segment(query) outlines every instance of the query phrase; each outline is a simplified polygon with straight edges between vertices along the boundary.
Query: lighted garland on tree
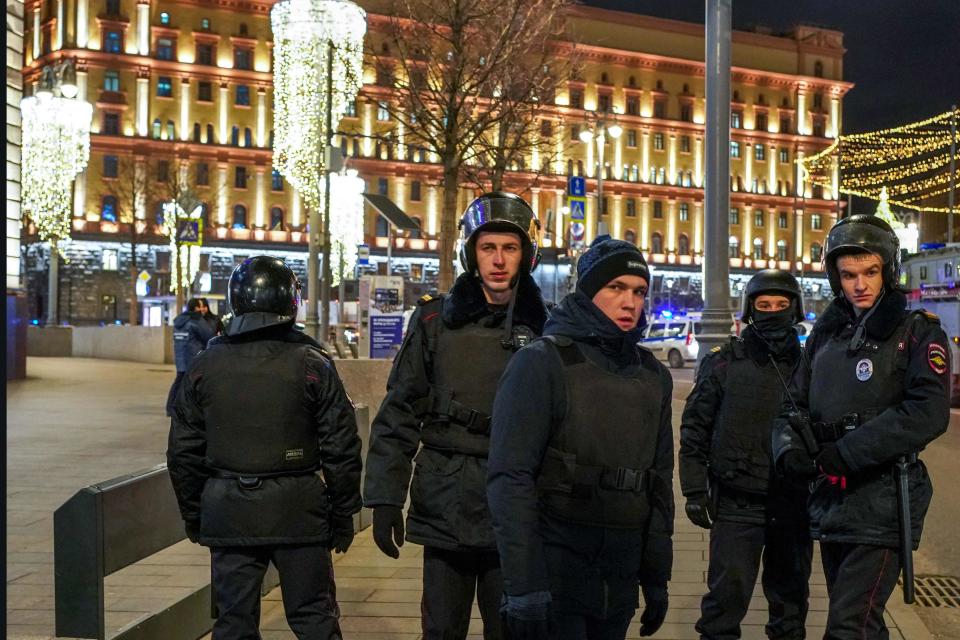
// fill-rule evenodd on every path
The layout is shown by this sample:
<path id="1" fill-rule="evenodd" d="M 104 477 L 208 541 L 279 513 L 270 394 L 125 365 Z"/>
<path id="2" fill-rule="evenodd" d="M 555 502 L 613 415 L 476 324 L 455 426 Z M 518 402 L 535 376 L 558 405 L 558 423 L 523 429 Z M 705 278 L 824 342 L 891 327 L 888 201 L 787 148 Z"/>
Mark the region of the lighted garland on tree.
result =
<path id="1" fill-rule="evenodd" d="M 328 137 L 326 122 L 327 102 L 332 102 L 332 129 L 336 130 L 341 115 L 359 90 L 362 82 L 363 38 L 366 30 L 365 11 L 349 0 L 281 0 L 270 10 L 274 39 L 274 120 L 275 142 L 273 165 L 300 193 L 309 208 L 321 207 L 324 188 L 323 175 L 326 169 L 323 153 Z M 332 94 L 327 94 L 327 68 L 331 41 L 333 45 L 332 78 Z"/>
<path id="2" fill-rule="evenodd" d="M 40 238 L 55 243 L 69 238 L 71 230 L 71 182 L 87 166 L 90 150 L 90 126 L 93 107 L 85 101 L 54 96 L 25 97 L 21 102 L 22 122 L 22 205 L 25 213 L 37 228 Z"/>
<path id="3" fill-rule="evenodd" d="M 202 211 L 202 205 L 198 205 L 189 213 L 184 210 L 180 204 L 171 201 L 163 204 L 163 221 L 161 228 L 164 235 L 168 236 L 171 255 L 175 257 L 171 262 L 170 293 L 177 293 L 177 282 L 181 290 L 189 291 L 194 278 L 199 271 L 200 263 L 200 251 L 189 251 L 177 246 L 176 235 L 179 220 L 194 219 L 200 219 Z"/>
<path id="4" fill-rule="evenodd" d="M 339 284 L 341 259 L 343 266 L 343 272 L 347 278 L 352 276 L 356 263 L 357 246 L 363 243 L 364 190 L 365 186 L 363 179 L 359 178 L 356 170 L 350 169 L 343 175 L 335 174 L 331 176 L 331 260 L 332 284 Z"/>
<path id="5" fill-rule="evenodd" d="M 840 192 L 879 199 L 883 194 L 888 197 L 889 203 L 921 211 L 946 212 L 947 208 L 923 205 L 924 201 L 949 191 L 950 176 L 949 171 L 951 136 L 951 123 L 960 120 L 960 110 L 946 112 L 925 120 L 881 131 L 841 136 L 838 140 L 818 154 L 799 160 L 809 181 L 822 186 L 831 186 L 833 169 L 838 154 L 842 165 Z"/>

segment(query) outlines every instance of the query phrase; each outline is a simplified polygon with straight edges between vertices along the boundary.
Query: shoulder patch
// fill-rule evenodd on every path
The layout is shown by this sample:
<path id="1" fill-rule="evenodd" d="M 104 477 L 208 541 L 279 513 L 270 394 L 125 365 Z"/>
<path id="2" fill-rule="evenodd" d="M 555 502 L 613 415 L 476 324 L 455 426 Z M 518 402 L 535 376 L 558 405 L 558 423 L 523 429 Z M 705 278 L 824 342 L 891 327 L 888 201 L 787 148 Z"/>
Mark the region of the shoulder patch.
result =
<path id="1" fill-rule="evenodd" d="M 722 347 L 723 346 L 715 346 L 709 351 L 712 353 L 717 353 L 721 351 Z"/>
<path id="2" fill-rule="evenodd" d="M 927 353 L 928 363 L 932 371 L 938 375 L 943 375 L 948 370 L 948 358 L 946 350 L 943 346 L 937 343 L 929 343 Z"/>
<path id="3" fill-rule="evenodd" d="M 420 305 L 426 304 L 434 299 L 434 296 L 433 296 L 429 294 L 425 294 L 419 298 L 418 303 Z"/>

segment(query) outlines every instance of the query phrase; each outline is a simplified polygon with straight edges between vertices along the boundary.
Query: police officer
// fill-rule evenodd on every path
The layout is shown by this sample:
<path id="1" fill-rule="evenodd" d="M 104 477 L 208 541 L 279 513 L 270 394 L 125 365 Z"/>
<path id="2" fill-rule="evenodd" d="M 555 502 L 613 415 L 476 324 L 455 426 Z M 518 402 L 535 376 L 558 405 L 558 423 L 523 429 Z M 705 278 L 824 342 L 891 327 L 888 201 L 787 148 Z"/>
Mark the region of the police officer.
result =
<path id="1" fill-rule="evenodd" d="M 798 281 L 788 272 L 771 269 L 758 272 L 746 285 L 742 320 L 748 324 L 741 334 L 705 356 L 700 365 L 695 386 L 687 400 L 682 419 L 679 457 L 680 479 L 688 518 L 697 526 L 711 530 L 708 581 L 709 592 L 703 597 L 697 630 L 705 640 L 727 640 L 741 637 L 740 624 L 747 612 L 762 559 L 762 587 L 768 603 L 767 636 L 772 639 L 804 639 L 812 553 L 806 514 L 806 488 L 781 482 L 773 471 L 770 447 L 774 419 L 778 416 L 784 393 L 784 380 L 789 379 L 802 354 L 794 324 L 803 320 L 802 296 Z"/>
<path id="2" fill-rule="evenodd" d="M 473 200 L 462 217 L 460 260 L 464 270 L 446 296 L 422 298 L 410 321 L 408 332 L 388 378 L 388 391 L 373 424 L 364 490 L 365 504 L 373 508 L 374 540 L 383 553 L 397 559 L 404 536 L 403 508 L 411 475 L 411 460 L 415 458 L 406 540 L 424 545 L 422 622 L 424 638 L 465 639 L 475 594 L 484 624 L 485 638 L 500 637 L 498 609 L 502 588 L 499 563 L 485 493 L 491 410 L 497 381 L 515 351 L 541 333 L 547 310 L 531 274 L 539 258 L 536 234 L 539 224 L 531 208 L 518 195 L 493 191 Z"/>
<path id="3" fill-rule="evenodd" d="M 622 640 L 639 604 L 639 584 L 646 602 L 639 634 L 651 635 L 663 624 L 668 606 L 667 583 L 671 574 L 673 505 L 673 439 L 671 421 L 672 377 L 650 352 L 637 346 L 645 324 L 643 310 L 650 277 L 647 264 L 635 244 L 600 236 L 578 261 L 577 287 L 552 312 L 541 338 L 519 352 L 508 365 L 496 394 L 491 444 L 488 493 L 504 575 L 503 615 L 511 638 L 536 640 L 544 638 Z"/>
<path id="4" fill-rule="evenodd" d="M 195 355 L 204 349 L 210 339 L 216 335 L 217 331 L 216 325 L 207 320 L 209 313 L 209 307 L 205 298 L 191 298 L 187 303 L 187 310 L 179 315 L 174 320 L 174 331 L 173 335 L 176 372 L 175 380 L 169 391 L 166 407 L 166 413 L 168 417 L 173 417 L 173 407 L 180 384 Z"/>
<path id="5" fill-rule="evenodd" d="M 294 325 L 301 288 L 295 274 L 278 258 L 259 256 L 247 259 L 232 272 L 227 296 L 234 315 L 223 336 L 214 338 L 192 364 L 179 391 L 169 437 L 168 467 L 189 538 L 211 548 L 214 598 L 220 615 L 213 628 L 213 640 L 259 639 L 260 586 L 269 561 L 279 570 L 285 614 L 298 639 L 340 639 L 330 549 L 344 553 L 353 539 L 352 515 L 360 510 L 361 447 L 354 412 L 329 355 Z"/>
<path id="6" fill-rule="evenodd" d="M 808 509 L 811 535 L 819 541 L 829 596 L 826 638 L 838 640 L 888 637 L 883 618 L 884 607 L 895 586 L 900 568 L 898 502 L 894 466 L 902 458 L 906 472 L 913 549 L 918 545 L 924 516 L 933 492 L 925 466 L 915 455 L 946 429 L 949 421 L 949 366 L 947 340 L 935 315 L 906 309 L 906 298 L 897 286 L 899 274 L 899 242 L 891 227 L 875 216 L 859 215 L 840 220 L 828 233 L 824 262 L 835 299 L 817 321 L 789 387 L 796 406 L 788 399 L 774 429 L 773 453 L 778 469 L 798 480 L 813 480 Z"/>

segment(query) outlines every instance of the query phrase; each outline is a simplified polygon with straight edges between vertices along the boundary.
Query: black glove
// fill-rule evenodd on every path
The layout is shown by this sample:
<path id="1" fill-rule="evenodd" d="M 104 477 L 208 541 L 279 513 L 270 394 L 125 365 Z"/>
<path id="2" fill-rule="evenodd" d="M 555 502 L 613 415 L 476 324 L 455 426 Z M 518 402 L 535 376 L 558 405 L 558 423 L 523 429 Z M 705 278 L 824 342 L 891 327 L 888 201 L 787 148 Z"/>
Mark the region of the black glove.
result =
<path id="1" fill-rule="evenodd" d="M 645 607 L 640 619 L 641 623 L 639 634 L 642 637 L 653 635 L 662 625 L 665 619 L 669 605 L 667 588 L 666 585 L 657 587 L 641 585 Z"/>
<path id="2" fill-rule="evenodd" d="M 553 636 L 550 622 L 549 607 L 551 597 L 549 591 L 540 591 L 516 596 L 504 596 L 504 602 L 500 610 L 504 636 L 505 640 L 548 640 Z"/>
<path id="3" fill-rule="evenodd" d="M 186 521 L 184 523 L 186 535 L 190 542 L 197 543 L 198 541 L 200 530 L 200 526 L 199 522 L 190 521 Z"/>
<path id="4" fill-rule="evenodd" d="M 404 522 L 402 508 L 390 505 L 381 505 L 373 508 L 373 534 L 376 545 L 384 554 L 395 559 L 399 557 L 399 547 L 403 545 L 404 537 Z"/>
<path id="5" fill-rule="evenodd" d="M 706 492 L 689 495 L 686 500 L 685 511 L 688 518 L 694 525 L 706 529 L 711 529 L 713 522 L 708 510 L 708 496 Z"/>
<path id="6" fill-rule="evenodd" d="M 814 461 L 805 451 L 797 449 L 791 449 L 785 453 L 781 459 L 781 465 L 783 474 L 786 478 L 797 482 L 804 483 L 809 481 L 815 477 L 817 473 L 817 465 Z"/>
<path id="7" fill-rule="evenodd" d="M 825 474 L 833 476 L 846 476 L 850 475 L 850 470 L 848 466 L 841 456 L 836 443 L 826 443 L 823 447 L 816 459 L 816 466 L 820 468 Z"/>
<path id="8" fill-rule="evenodd" d="M 354 538 L 353 520 L 352 516 L 331 516 L 330 521 L 331 535 L 330 548 L 337 553 L 345 553 L 351 545 Z"/>

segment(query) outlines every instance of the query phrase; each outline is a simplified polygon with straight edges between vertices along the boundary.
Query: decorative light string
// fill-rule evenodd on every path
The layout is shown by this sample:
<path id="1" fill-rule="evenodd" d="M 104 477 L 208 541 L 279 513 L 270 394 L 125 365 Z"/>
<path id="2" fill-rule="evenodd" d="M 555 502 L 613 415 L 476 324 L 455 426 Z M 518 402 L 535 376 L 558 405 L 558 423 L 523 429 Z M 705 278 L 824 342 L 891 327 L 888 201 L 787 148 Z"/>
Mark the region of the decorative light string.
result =
<path id="1" fill-rule="evenodd" d="M 351 169 L 346 171 L 345 175 L 335 174 L 331 175 L 331 224 L 330 228 L 331 248 L 330 258 L 331 262 L 332 284 L 337 285 L 340 279 L 340 267 L 342 263 L 345 277 L 352 277 L 356 265 L 357 247 L 363 243 L 364 199 L 365 182 L 358 175 L 356 170 Z"/>

